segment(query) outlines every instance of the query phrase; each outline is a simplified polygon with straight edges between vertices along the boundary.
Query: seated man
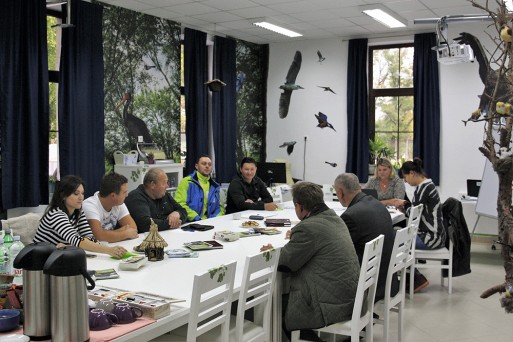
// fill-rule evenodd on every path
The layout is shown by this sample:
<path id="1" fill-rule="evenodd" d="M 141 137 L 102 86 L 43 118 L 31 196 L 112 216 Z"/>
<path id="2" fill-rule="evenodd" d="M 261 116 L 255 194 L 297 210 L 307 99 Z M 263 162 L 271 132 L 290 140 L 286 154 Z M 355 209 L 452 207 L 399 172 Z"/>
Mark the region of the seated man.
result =
<path id="1" fill-rule="evenodd" d="M 168 177 L 162 169 L 158 168 L 150 168 L 144 177 L 143 184 L 139 185 L 137 188 L 130 192 L 125 202 L 137 225 L 139 233 L 148 232 L 152 219 L 158 226 L 159 231 L 177 228 L 186 221 L 187 215 L 185 210 L 167 193 L 168 183 Z"/>
<path id="2" fill-rule="evenodd" d="M 212 170 L 212 160 L 206 155 L 201 155 L 195 165 L 196 171 L 181 180 L 176 191 L 175 200 L 187 211 L 187 221 L 196 221 L 213 217 L 219 216 L 224 214 L 224 208 L 220 203 L 220 185 L 210 177 Z"/>
<path id="3" fill-rule="evenodd" d="M 128 194 L 128 179 L 122 175 L 115 173 L 110 173 L 103 176 L 100 186 L 100 191 L 85 200 L 82 207 L 95 238 L 100 241 L 117 242 L 128 239 L 133 239 L 138 237 L 137 227 L 124 202 Z"/>
<path id="4" fill-rule="evenodd" d="M 230 183 L 227 194 L 227 202 L 226 213 L 229 214 L 245 210 L 267 210 L 272 211 L 277 209 L 278 207 L 273 201 L 272 195 L 267 191 L 267 187 L 261 179 L 256 176 L 256 161 L 252 158 L 246 157 L 242 159 L 240 167 L 240 175 L 236 176 Z"/>
<path id="5" fill-rule="evenodd" d="M 290 291 L 288 298 L 284 297 L 284 321 L 286 330 L 313 329 L 322 327 L 351 318 L 358 283 L 360 268 L 355 250 L 346 226 L 333 210 L 328 208 L 324 202 L 322 190 L 316 184 L 308 182 L 298 182 L 292 186 L 292 195 L 296 214 L 300 221 L 290 232 L 290 241 L 282 248 L 278 267 L 279 271 L 288 273 L 290 278 Z M 269 244 L 260 248 L 265 251 L 273 246 Z"/>
<path id="6" fill-rule="evenodd" d="M 364 255 L 365 244 L 383 234 L 384 240 L 381 263 L 378 278 L 375 300 L 376 302 L 384 298 L 387 274 L 394 243 L 395 235 L 390 214 L 384 205 L 372 196 L 367 195 L 361 191 L 360 183 L 357 176 L 351 173 L 346 173 L 338 175 L 335 180 L 334 185 L 338 199 L 343 206 L 347 208 L 341 216 L 348 228 L 360 263 Z M 391 295 L 395 295 L 399 289 L 399 283 L 397 277 L 394 275 L 391 286 Z"/>

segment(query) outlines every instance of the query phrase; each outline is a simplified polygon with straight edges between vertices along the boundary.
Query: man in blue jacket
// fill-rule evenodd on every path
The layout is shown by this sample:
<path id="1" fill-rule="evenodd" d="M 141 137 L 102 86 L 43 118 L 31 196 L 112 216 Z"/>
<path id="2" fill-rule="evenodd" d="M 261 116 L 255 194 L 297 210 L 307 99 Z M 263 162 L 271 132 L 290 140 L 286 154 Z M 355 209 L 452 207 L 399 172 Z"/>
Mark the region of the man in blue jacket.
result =
<path id="1" fill-rule="evenodd" d="M 213 217 L 219 216 L 224 214 L 224 208 L 220 203 L 220 185 L 211 178 L 212 168 L 212 162 L 209 156 L 205 155 L 201 155 L 195 165 L 196 171 L 183 179 L 178 186 L 174 199 L 187 211 L 187 221 L 196 221 Z"/>

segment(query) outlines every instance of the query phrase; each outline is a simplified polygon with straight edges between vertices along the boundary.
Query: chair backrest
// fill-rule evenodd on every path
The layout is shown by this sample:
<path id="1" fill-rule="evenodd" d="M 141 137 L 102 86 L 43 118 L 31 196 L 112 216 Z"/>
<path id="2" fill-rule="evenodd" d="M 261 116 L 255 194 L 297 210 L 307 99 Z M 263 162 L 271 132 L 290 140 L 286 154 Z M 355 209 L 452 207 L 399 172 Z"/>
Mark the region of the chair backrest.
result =
<path id="1" fill-rule="evenodd" d="M 412 206 L 410 209 L 408 221 L 406 227 L 411 227 L 414 223 L 415 229 L 419 230 L 418 229 L 422 215 L 423 208 L 423 204 L 420 204 L 416 206 Z"/>
<path id="2" fill-rule="evenodd" d="M 42 214 L 38 213 L 29 213 L 16 217 L 10 218 L 6 220 L 1 220 L 3 230 L 9 228 L 12 235 L 19 235 L 22 242 L 25 245 L 32 243 L 41 219 Z"/>
<path id="3" fill-rule="evenodd" d="M 283 203 L 282 197 L 281 188 L 274 186 L 272 187 L 268 187 L 267 189 L 273 198 L 273 202 L 276 203 Z"/>
<path id="4" fill-rule="evenodd" d="M 211 269 L 202 274 L 195 275 L 192 295 L 188 329 L 187 332 L 187 342 L 196 341 L 197 337 L 214 328 L 221 325 L 221 336 L 223 341 L 228 341 L 229 337 L 230 314 L 233 288 L 236 265 L 235 261 L 225 265 Z"/>
<path id="5" fill-rule="evenodd" d="M 419 205 L 411 207 L 407 224 L 406 228 L 407 227 L 413 227 L 417 232 L 422 218 L 423 204 L 419 204 Z M 410 250 L 411 257 L 408 262 L 410 265 L 414 263 L 415 263 L 415 240 L 413 240 L 412 243 L 411 252 Z M 410 292 L 410 296 L 412 295 Z"/>
<path id="6" fill-rule="evenodd" d="M 356 322 L 368 315 L 367 319 L 372 319 L 369 312 L 373 312 L 374 302 L 376 290 L 382 251 L 384 240 L 384 235 L 381 235 L 376 238 L 366 243 L 362 260 L 358 284 L 352 316 L 352 321 Z M 365 296 L 367 301 L 367 307 L 362 313 L 362 308 L 365 301 Z"/>
<path id="7" fill-rule="evenodd" d="M 266 334 L 265 340 L 269 341 L 271 329 L 271 306 L 276 274 L 281 248 L 269 250 L 252 256 L 247 256 L 243 275 L 238 304 L 236 323 L 236 341 L 250 341 L 256 340 L 261 341 Z M 257 336 L 253 336 L 251 340 L 246 340 L 243 338 L 244 318 L 244 313 L 255 306 L 263 304 L 263 316 L 262 333 Z"/>
<path id="8" fill-rule="evenodd" d="M 228 185 L 223 185 L 225 184 L 221 185 L 219 194 L 220 198 L 220 204 L 222 207 L 226 207 L 227 197 Z"/>
<path id="9" fill-rule="evenodd" d="M 416 238 L 417 229 L 413 223 L 411 226 L 396 231 L 396 233 L 388 270 L 385 291 L 385 300 L 388 301 L 390 297 L 392 281 L 394 274 L 400 272 L 400 291 L 403 291 L 405 284 L 406 270 L 410 263 L 408 262 L 411 258 L 410 253 L 412 246 Z"/>
<path id="10" fill-rule="evenodd" d="M 323 192 L 324 196 L 324 201 L 327 202 L 334 202 L 332 201 L 338 202 L 338 200 L 335 189 L 333 185 L 325 184 L 323 184 L 322 187 Z"/>

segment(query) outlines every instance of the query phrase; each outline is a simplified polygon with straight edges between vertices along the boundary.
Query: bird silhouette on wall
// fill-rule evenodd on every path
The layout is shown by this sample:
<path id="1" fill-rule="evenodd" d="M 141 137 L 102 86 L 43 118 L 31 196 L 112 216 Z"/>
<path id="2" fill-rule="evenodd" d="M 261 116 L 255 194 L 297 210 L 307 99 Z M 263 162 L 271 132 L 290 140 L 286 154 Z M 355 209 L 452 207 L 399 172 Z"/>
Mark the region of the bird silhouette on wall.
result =
<path id="1" fill-rule="evenodd" d="M 480 101 L 479 106 L 471 115 L 468 120 L 462 120 L 465 124 L 469 121 L 477 121 L 486 120 L 486 118 L 479 120 L 482 114 L 485 117 L 490 109 L 490 101 L 494 93 L 498 78 L 501 78 L 496 94 L 495 101 L 508 102 L 508 101 L 512 94 L 509 93 L 508 86 L 509 82 L 498 71 L 491 68 L 480 41 L 470 33 L 462 32 L 459 37 L 455 38 L 454 40 L 461 43 L 470 45 L 479 64 L 479 75 L 481 80 L 485 86 L 483 92 L 480 96 Z"/>
<path id="2" fill-rule="evenodd" d="M 292 141 L 290 142 L 285 142 L 281 145 L 279 146 L 280 148 L 287 147 L 287 152 L 289 156 L 293 151 L 294 147 L 294 146 L 296 143 L 296 141 Z"/>
<path id="3" fill-rule="evenodd" d="M 143 136 L 143 142 L 148 143 L 152 143 L 153 141 L 149 131 L 144 121 L 129 112 L 129 108 L 132 101 L 132 95 L 130 91 L 127 91 L 121 100 L 117 105 L 114 110 L 115 112 L 123 104 L 123 113 L 122 115 L 123 123 L 128 133 L 129 138 L 134 138 L 137 142 L 139 136 Z"/>
<path id="4" fill-rule="evenodd" d="M 319 86 L 317 87 L 323 88 L 324 91 L 326 91 L 330 92 L 334 94 L 337 94 L 328 86 Z"/>
<path id="5" fill-rule="evenodd" d="M 318 58 L 318 62 L 321 63 L 327 58 L 323 57 L 322 53 L 318 50 L 317 53 Z"/>
<path id="6" fill-rule="evenodd" d="M 321 112 L 319 112 L 317 116 L 317 114 L 314 114 L 318 121 L 318 125 L 315 127 L 320 127 L 321 129 L 327 127 L 331 128 L 332 129 L 336 132 L 336 131 L 332 124 L 328 122 L 328 120 L 327 115 L 326 115 Z"/>
<path id="7" fill-rule="evenodd" d="M 286 78 L 285 84 L 281 85 L 279 88 L 283 90 L 280 96 L 279 103 L 279 117 L 283 119 L 288 115 L 289 108 L 292 92 L 294 90 L 305 89 L 299 85 L 295 84 L 297 76 L 301 67 L 302 60 L 302 56 L 300 51 L 296 51 L 293 62 L 289 68 Z"/>

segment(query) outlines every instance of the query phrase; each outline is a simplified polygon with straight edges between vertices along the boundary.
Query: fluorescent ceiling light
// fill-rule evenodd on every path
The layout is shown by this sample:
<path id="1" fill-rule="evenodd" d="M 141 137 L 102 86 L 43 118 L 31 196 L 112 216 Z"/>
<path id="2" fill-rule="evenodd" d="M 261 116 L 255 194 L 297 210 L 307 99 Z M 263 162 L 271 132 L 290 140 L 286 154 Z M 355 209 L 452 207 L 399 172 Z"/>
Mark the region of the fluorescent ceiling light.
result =
<path id="1" fill-rule="evenodd" d="M 395 28 L 406 27 L 406 24 L 404 20 L 400 20 L 397 15 L 395 17 L 391 15 L 392 11 L 382 8 L 384 6 L 378 5 L 370 5 L 362 9 L 363 13 L 373 18 L 373 19 L 390 28 Z"/>
<path id="2" fill-rule="evenodd" d="M 269 30 L 289 37 L 298 37 L 302 36 L 302 34 L 295 32 L 279 26 L 270 23 L 266 21 L 256 21 L 252 23 L 255 25 Z"/>

